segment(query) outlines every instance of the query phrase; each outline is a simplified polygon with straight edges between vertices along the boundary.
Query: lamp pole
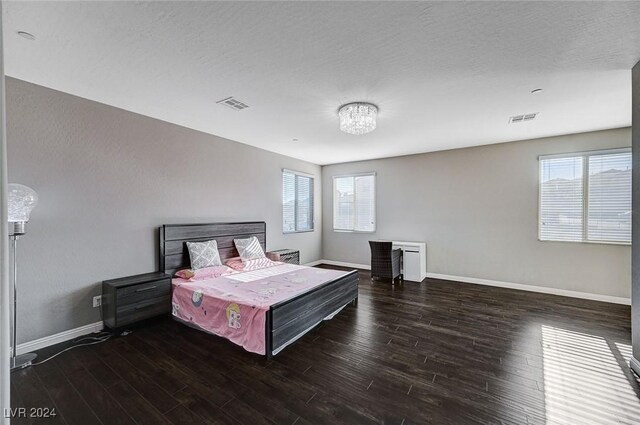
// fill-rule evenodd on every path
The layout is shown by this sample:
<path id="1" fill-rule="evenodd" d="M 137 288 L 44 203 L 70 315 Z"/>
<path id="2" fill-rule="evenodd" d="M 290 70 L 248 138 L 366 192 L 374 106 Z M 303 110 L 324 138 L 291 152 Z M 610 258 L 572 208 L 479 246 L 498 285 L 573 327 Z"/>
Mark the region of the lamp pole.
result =
<path id="1" fill-rule="evenodd" d="M 13 296 L 14 300 L 13 311 L 13 322 L 12 345 L 12 350 L 11 369 L 14 369 L 16 367 L 17 345 L 17 296 L 17 259 L 16 255 L 17 251 L 17 243 L 18 235 L 10 235 L 11 245 L 13 257 Z"/>
<path id="2" fill-rule="evenodd" d="M 30 366 L 37 356 L 35 353 L 28 353 L 17 355 L 17 275 L 17 241 L 19 237 L 25 234 L 26 230 L 26 222 L 22 221 L 23 222 L 12 222 L 12 233 L 9 235 L 11 240 L 11 245 L 13 256 L 13 296 L 14 300 L 13 319 L 12 350 L 12 355 L 10 367 L 12 371 L 17 369 L 21 369 L 25 367 Z"/>

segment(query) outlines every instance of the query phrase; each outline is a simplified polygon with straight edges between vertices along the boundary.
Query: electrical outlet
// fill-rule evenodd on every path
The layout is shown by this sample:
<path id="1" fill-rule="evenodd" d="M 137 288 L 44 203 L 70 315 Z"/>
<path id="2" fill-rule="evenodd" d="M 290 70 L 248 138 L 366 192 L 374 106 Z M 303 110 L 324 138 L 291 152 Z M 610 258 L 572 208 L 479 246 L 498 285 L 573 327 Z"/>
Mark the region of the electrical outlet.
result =
<path id="1" fill-rule="evenodd" d="M 94 308 L 102 306 L 101 305 L 101 295 L 98 295 L 93 297 L 93 306 Z"/>

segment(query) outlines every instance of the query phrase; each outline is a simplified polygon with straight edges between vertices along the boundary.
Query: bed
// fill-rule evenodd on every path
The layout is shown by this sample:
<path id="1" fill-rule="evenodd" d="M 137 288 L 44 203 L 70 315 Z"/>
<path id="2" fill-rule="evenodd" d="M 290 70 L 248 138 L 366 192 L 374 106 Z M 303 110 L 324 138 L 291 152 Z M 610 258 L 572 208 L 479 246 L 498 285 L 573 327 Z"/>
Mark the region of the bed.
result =
<path id="1" fill-rule="evenodd" d="M 262 270 L 235 273 L 197 282 L 187 282 L 182 279 L 173 279 L 172 291 L 173 313 L 174 319 L 200 330 L 227 338 L 248 350 L 270 358 L 301 337 L 324 320 L 330 319 L 350 304 L 356 307 L 358 296 L 358 278 L 356 270 L 346 272 L 279 263 Z M 216 240 L 222 261 L 239 255 L 232 240 L 256 236 L 264 250 L 266 246 L 266 222 L 243 222 L 239 223 L 218 223 L 163 225 L 160 229 L 160 270 L 173 276 L 177 270 L 191 267 L 186 242 Z M 228 326 L 222 327 L 212 319 L 212 315 L 228 319 Z M 243 318 L 244 330 L 240 324 L 239 317 Z M 257 294 L 258 298 L 250 298 L 250 294 Z M 193 314 L 199 314 L 199 320 L 194 319 Z M 242 331 L 250 334 L 243 337 Z M 187 302 L 190 296 L 192 303 Z"/>

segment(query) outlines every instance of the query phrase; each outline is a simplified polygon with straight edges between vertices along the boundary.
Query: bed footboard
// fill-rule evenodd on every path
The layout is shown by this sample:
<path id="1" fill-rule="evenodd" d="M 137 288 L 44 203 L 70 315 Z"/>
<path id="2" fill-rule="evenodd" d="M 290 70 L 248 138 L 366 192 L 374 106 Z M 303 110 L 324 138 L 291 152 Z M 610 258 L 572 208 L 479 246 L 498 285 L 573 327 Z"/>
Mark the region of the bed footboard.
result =
<path id="1" fill-rule="evenodd" d="M 358 272 L 354 270 L 337 279 L 287 301 L 273 305 L 267 313 L 265 342 L 266 346 L 266 357 L 270 358 L 286 346 L 296 340 L 305 333 L 318 324 L 325 318 L 351 302 L 356 306 L 358 295 Z"/>

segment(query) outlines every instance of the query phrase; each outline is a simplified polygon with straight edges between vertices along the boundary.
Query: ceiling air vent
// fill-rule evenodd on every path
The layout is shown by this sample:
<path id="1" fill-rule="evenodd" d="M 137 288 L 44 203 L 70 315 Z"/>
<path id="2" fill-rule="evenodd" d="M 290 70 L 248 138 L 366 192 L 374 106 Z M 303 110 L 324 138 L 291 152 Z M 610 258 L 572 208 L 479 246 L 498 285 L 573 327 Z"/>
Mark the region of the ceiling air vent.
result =
<path id="1" fill-rule="evenodd" d="M 229 97 L 224 99 L 217 102 L 216 103 L 221 105 L 226 106 L 234 110 L 239 111 L 247 108 L 250 106 L 233 97 Z"/>
<path id="2" fill-rule="evenodd" d="M 539 113 L 530 113 L 528 114 L 527 114 L 512 116 L 509 119 L 509 123 L 518 123 L 523 122 L 530 121 L 536 118 L 538 114 Z"/>

